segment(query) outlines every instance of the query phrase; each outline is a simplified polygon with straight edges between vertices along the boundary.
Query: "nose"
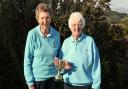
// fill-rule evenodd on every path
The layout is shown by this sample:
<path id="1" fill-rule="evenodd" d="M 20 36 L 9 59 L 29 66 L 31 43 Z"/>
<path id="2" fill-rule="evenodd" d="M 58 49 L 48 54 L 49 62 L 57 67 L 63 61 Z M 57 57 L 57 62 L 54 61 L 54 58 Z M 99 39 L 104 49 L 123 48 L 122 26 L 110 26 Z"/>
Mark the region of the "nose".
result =
<path id="1" fill-rule="evenodd" d="M 77 24 L 76 27 L 77 28 L 81 27 Z"/>
<path id="2" fill-rule="evenodd" d="M 44 18 L 44 24 L 47 24 L 47 20 L 48 19 Z"/>
<path id="3" fill-rule="evenodd" d="M 78 30 L 79 28 L 79 26 L 75 26 L 74 30 Z"/>
<path id="4" fill-rule="evenodd" d="M 76 28 L 77 30 L 81 28 L 82 27 L 78 24 L 76 24 L 75 26 L 75 30 Z"/>

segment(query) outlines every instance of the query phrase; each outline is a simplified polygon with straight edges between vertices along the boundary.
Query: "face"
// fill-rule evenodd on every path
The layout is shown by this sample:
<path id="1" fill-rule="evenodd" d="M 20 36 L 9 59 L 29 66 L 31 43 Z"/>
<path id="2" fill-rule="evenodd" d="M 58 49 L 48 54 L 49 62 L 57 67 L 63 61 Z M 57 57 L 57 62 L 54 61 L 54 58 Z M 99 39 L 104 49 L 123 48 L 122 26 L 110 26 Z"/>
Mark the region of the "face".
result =
<path id="1" fill-rule="evenodd" d="M 46 30 L 48 30 L 50 26 L 51 18 L 49 13 L 47 12 L 42 12 L 44 11 L 40 12 L 39 11 L 38 22 L 41 27 L 41 29 Z"/>
<path id="2" fill-rule="evenodd" d="M 69 27 L 72 33 L 72 36 L 77 37 L 79 37 L 81 35 L 82 31 L 82 21 L 78 19 L 76 18 L 78 17 L 74 18 L 73 18 Z"/>

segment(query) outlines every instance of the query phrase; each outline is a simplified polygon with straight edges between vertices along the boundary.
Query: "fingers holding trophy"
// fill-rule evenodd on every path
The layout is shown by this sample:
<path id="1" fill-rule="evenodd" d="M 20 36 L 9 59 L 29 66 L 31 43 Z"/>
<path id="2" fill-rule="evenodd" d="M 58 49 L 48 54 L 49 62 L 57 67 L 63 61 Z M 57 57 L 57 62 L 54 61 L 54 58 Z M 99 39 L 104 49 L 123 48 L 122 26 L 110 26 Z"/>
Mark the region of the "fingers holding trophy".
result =
<path id="1" fill-rule="evenodd" d="M 64 69 L 70 69 L 71 67 L 67 61 L 59 59 L 60 58 L 55 57 L 54 59 L 54 63 L 56 67 L 57 71 L 57 75 L 55 77 L 55 81 L 62 81 L 63 79 L 63 77 L 61 73 Z"/>

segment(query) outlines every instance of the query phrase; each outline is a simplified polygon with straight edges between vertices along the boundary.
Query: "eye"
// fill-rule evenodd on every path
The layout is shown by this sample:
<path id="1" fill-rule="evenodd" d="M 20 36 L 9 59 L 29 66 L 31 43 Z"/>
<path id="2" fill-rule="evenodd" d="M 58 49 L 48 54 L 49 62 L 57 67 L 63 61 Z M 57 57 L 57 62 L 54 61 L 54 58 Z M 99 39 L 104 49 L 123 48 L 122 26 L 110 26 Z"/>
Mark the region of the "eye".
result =
<path id="1" fill-rule="evenodd" d="M 74 27 L 78 26 L 81 27 L 82 25 L 82 23 L 77 23 L 79 24 L 73 24 L 70 26 Z"/>
<path id="2" fill-rule="evenodd" d="M 75 27 L 76 27 L 76 24 L 73 24 L 70 26 Z"/>
<path id="3" fill-rule="evenodd" d="M 51 19 L 49 18 L 51 17 L 46 17 L 47 20 Z"/>
<path id="4" fill-rule="evenodd" d="M 40 18 L 43 19 L 44 19 L 44 17 Z"/>

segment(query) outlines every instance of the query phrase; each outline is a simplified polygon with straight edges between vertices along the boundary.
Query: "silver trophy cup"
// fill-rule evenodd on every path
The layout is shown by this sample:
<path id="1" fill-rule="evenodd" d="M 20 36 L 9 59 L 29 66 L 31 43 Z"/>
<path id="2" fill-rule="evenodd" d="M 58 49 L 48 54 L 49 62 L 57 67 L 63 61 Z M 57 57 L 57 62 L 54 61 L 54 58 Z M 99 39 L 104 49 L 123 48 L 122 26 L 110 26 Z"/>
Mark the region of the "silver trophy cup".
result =
<path id="1" fill-rule="evenodd" d="M 64 61 L 59 59 L 58 62 L 57 66 L 56 64 L 57 73 L 55 77 L 55 81 L 62 81 L 63 79 L 63 77 L 61 73 L 64 68 Z"/>

